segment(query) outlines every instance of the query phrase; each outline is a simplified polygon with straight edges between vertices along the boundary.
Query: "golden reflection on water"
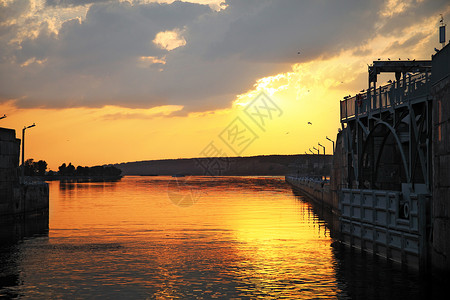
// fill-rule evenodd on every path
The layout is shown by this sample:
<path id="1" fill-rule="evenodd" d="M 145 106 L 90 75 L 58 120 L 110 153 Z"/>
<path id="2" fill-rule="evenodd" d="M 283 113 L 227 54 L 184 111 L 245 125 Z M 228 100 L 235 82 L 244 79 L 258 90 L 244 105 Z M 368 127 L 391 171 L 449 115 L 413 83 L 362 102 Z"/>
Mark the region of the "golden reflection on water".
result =
<path id="1" fill-rule="evenodd" d="M 125 177 L 121 181 L 100 183 L 50 183 L 50 216 L 48 237 L 32 240 L 22 251 L 21 267 L 28 283 L 18 288 L 25 295 L 60 297 L 97 297 L 180 298 L 283 298 L 334 298 L 340 293 L 335 276 L 335 264 L 330 245 L 332 241 L 324 225 L 312 212 L 309 205 L 295 197 L 282 178 L 235 177 L 223 178 L 193 177 L 184 179 L 188 191 L 202 191 L 193 206 L 179 207 L 169 196 L 173 187 L 169 182 L 182 179 L 167 177 Z"/>

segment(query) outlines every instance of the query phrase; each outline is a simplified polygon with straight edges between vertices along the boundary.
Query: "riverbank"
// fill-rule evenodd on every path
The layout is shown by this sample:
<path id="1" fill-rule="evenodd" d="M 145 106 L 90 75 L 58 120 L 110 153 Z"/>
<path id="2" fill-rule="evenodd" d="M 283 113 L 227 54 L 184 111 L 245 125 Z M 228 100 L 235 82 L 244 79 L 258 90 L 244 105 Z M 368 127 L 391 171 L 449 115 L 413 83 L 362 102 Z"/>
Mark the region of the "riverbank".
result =
<path id="1" fill-rule="evenodd" d="M 118 176 L 78 176 L 56 175 L 52 175 L 50 176 L 44 176 L 40 177 L 36 176 L 37 181 L 38 180 L 45 181 L 63 181 L 68 182 L 66 181 L 81 182 L 97 182 L 112 181 L 116 181 L 121 180 L 123 176 L 122 175 Z"/>
<path id="2" fill-rule="evenodd" d="M 317 175 L 326 174 L 330 174 L 332 158 L 332 155 L 265 155 L 261 156 L 241 157 L 205 157 L 185 159 L 177 159 L 155 160 L 131 162 L 112 165 L 121 170 L 123 175 L 154 175 L 170 176 L 178 174 L 201 176 L 284 176 L 292 172 L 299 172 L 299 174 Z"/>

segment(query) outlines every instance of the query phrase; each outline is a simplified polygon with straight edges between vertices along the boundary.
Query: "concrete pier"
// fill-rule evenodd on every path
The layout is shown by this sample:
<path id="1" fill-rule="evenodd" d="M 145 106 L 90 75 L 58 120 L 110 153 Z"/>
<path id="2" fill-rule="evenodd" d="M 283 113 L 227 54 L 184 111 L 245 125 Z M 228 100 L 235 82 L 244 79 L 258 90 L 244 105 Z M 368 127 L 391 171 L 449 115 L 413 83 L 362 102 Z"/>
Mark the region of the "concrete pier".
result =
<path id="1" fill-rule="evenodd" d="M 286 176 L 286 181 L 290 184 L 296 189 L 305 194 L 318 205 L 322 205 L 326 206 L 329 210 L 333 210 L 333 206 L 329 182 L 323 180 L 306 177 Z"/>
<path id="2" fill-rule="evenodd" d="M 48 184 L 44 182 L 35 182 L 20 180 L 19 175 L 19 164 L 20 140 L 16 138 L 14 129 L 0 128 L 0 223 L 9 222 L 14 219 L 26 217 L 35 215 L 48 214 L 49 202 L 49 193 Z"/>

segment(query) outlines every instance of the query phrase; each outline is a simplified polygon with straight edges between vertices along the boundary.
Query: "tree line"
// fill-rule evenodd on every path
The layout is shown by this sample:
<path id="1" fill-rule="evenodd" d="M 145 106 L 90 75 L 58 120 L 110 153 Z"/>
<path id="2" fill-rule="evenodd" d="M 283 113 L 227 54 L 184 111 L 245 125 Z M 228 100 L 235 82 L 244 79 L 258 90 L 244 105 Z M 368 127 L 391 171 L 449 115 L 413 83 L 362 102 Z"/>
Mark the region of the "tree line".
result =
<path id="1" fill-rule="evenodd" d="M 46 174 L 47 164 L 44 160 L 34 161 L 34 159 L 29 159 L 24 162 L 24 175 L 27 176 L 45 176 Z"/>
<path id="2" fill-rule="evenodd" d="M 69 176 L 108 176 L 106 177 L 113 176 L 120 176 L 122 171 L 114 166 L 98 166 L 88 167 L 78 166 L 75 168 L 70 162 L 67 166 L 64 162 L 62 165 L 58 167 L 58 175 Z"/>
<path id="3" fill-rule="evenodd" d="M 44 160 L 34 161 L 34 159 L 27 159 L 24 164 L 24 175 L 27 176 L 68 176 L 91 176 L 112 177 L 116 177 L 121 175 L 122 171 L 114 166 L 97 166 L 89 167 L 78 166 L 75 168 L 70 162 L 68 165 L 64 163 L 58 167 L 58 171 L 57 172 L 50 170 L 47 173 L 47 164 Z"/>

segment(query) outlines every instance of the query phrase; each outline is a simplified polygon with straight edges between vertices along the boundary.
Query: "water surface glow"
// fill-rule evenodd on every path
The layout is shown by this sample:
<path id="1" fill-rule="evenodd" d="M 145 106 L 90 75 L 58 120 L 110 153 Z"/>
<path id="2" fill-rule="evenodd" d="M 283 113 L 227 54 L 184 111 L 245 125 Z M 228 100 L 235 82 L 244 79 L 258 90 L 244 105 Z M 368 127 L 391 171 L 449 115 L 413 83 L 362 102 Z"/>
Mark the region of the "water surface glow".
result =
<path id="1" fill-rule="evenodd" d="M 114 182 L 82 183 L 51 182 L 49 228 L 47 232 L 45 224 L 40 232 L 31 232 L 15 239 L 10 236 L 2 238 L 9 243 L 0 245 L 0 296 L 40 298 L 180 298 L 298 298 L 309 299 L 394 297 L 406 292 L 418 296 L 426 288 L 416 285 L 418 278 L 388 264 L 379 262 L 370 257 L 365 258 L 336 246 L 325 224 L 302 197 L 296 196 L 281 177 L 194 177 L 183 179 L 168 177 L 130 177 Z M 193 205 L 185 207 L 175 205 L 172 196 L 195 192 L 196 200 Z M 175 180 L 185 180 L 181 190 L 173 184 Z"/>

